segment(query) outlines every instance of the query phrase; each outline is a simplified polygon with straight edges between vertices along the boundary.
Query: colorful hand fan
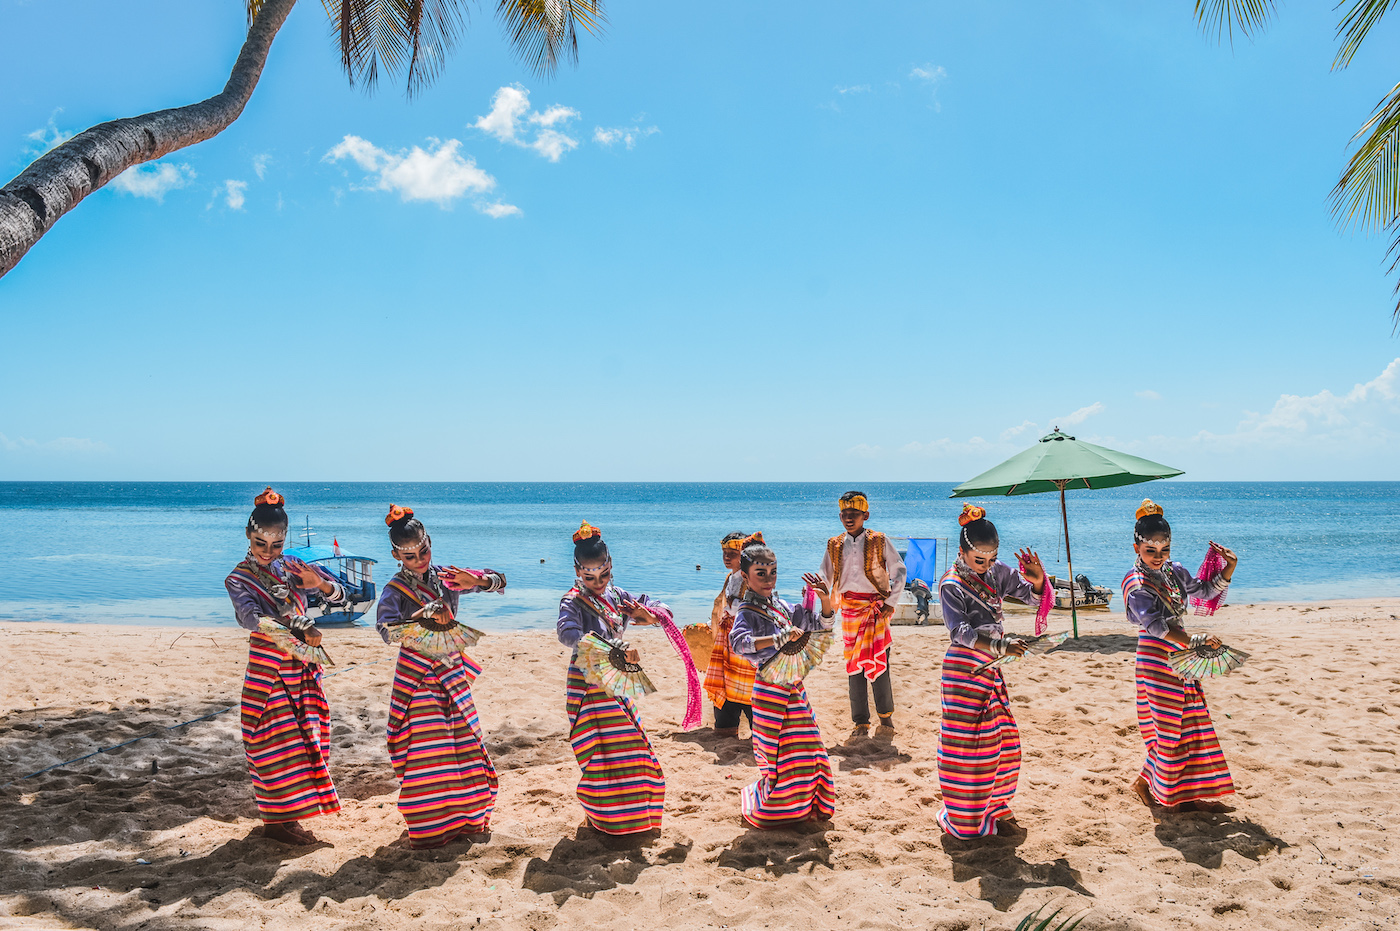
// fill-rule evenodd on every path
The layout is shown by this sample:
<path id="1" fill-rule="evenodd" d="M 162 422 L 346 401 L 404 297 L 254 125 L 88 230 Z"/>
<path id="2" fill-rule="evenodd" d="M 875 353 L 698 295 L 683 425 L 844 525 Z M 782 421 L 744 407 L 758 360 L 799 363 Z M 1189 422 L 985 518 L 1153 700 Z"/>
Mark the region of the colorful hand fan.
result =
<path id="1" fill-rule="evenodd" d="M 778 648 L 777 653 L 760 667 L 757 674 L 763 681 L 777 685 L 790 686 L 803 680 L 811 670 L 819 664 L 834 640 L 833 631 L 820 630 L 816 631 L 804 631 L 798 639 L 788 641 Z"/>
<path id="2" fill-rule="evenodd" d="M 319 646 L 311 646 L 296 638 L 288 628 L 266 617 L 260 617 L 259 632 L 269 637 L 279 649 L 293 656 L 304 663 L 316 665 L 335 665 L 323 648 Z"/>
<path id="3" fill-rule="evenodd" d="M 1251 654 L 1223 645 L 1217 648 L 1209 647 L 1206 635 L 1198 634 L 1192 638 L 1191 647 L 1171 652 L 1167 658 L 1169 665 L 1185 681 L 1195 681 L 1224 675 L 1243 665 Z"/>
<path id="4" fill-rule="evenodd" d="M 982 665 L 972 671 L 972 675 L 978 675 L 987 670 L 1009 665 L 1027 656 L 1047 653 L 1067 640 L 1071 634 L 1069 630 L 1056 633 L 1043 635 L 1024 641 L 1027 645 L 1027 651 L 1021 656 L 1009 653 Z"/>
<path id="5" fill-rule="evenodd" d="M 485 635 L 482 631 L 454 622 L 442 629 L 417 622 L 410 622 L 389 629 L 389 642 L 400 644 L 411 651 L 450 666 L 460 663 L 460 654 L 468 648 L 476 645 Z"/>
<path id="6" fill-rule="evenodd" d="M 590 632 L 578 642 L 578 663 L 586 681 L 615 697 L 626 697 L 634 701 L 657 690 L 640 664 L 629 662 L 626 658 L 627 646 L 615 645 Z"/>

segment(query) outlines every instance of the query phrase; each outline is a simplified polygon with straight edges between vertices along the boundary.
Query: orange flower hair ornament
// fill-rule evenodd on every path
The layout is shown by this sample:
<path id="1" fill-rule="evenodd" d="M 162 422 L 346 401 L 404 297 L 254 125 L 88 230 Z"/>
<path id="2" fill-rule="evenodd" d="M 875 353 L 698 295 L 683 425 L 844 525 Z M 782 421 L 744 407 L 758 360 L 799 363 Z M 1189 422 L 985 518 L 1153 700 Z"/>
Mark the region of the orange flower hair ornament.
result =
<path id="1" fill-rule="evenodd" d="M 275 506 L 282 505 L 285 501 L 284 497 L 268 486 L 264 491 L 255 498 L 255 505 L 266 505 Z"/>
<path id="2" fill-rule="evenodd" d="M 1160 516 L 1164 514 L 1164 508 L 1154 502 L 1150 499 L 1144 499 L 1136 511 L 1135 515 L 1136 519 L 1141 519 L 1146 516 Z"/>
<path id="3" fill-rule="evenodd" d="M 408 517 L 412 517 L 414 513 L 413 509 L 391 504 L 388 513 L 385 518 L 386 526 L 391 526 L 395 523 Z"/>
<path id="4" fill-rule="evenodd" d="M 742 539 L 742 548 L 746 548 L 751 545 L 757 544 L 758 545 L 766 546 L 766 543 L 761 532 L 756 532 Z"/>
<path id="5" fill-rule="evenodd" d="M 965 527 L 974 521 L 983 519 L 987 516 L 985 509 L 979 506 L 969 504 L 965 505 L 958 519 L 959 525 Z"/>
<path id="6" fill-rule="evenodd" d="M 573 535 L 572 539 L 575 544 L 587 539 L 596 538 L 601 538 L 601 532 L 598 528 L 591 525 L 586 520 L 581 522 L 579 529 Z"/>

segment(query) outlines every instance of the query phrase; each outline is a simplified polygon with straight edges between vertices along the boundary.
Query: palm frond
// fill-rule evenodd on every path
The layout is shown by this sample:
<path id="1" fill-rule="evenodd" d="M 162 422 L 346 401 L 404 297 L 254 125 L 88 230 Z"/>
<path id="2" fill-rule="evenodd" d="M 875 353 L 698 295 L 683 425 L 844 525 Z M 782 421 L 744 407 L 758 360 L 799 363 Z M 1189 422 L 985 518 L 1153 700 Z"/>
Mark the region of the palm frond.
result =
<path id="1" fill-rule="evenodd" d="M 1330 195 L 1333 215 L 1342 228 L 1353 227 L 1366 231 L 1388 228 L 1400 215 L 1400 83 L 1377 106 L 1371 117 L 1352 139 L 1353 144 L 1364 138 L 1352 156 Z"/>
<path id="2" fill-rule="evenodd" d="M 541 76 L 550 76 L 556 72 L 561 57 L 576 65 L 578 59 L 577 26 L 594 35 L 600 35 L 607 24 L 602 0 L 498 0 L 497 16 L 517 52 L 529 67 Z"/>
<path id="3" fill-rule="evenodd" d="M 342 66 L 352 84 L 361 83 L 369 90 L 373 90 L 381 76 L 405 76 L 407 94 L 411 96 L 419 92 L 438 75 L 465 24 L 467 8 L 466 0 L 322 0 L 340 50 Z"/>
<path id="4" fill-rule="evenodd" d="M 1058 917 L 1063 909 L 1057 909 L 1044 919 L 1040 918 L 1041 911 L 1047 906 L 1043 906 L 1025 917 L 1017 925 L 1015 931 L 1074 931 L 1084 919 L 1084 915 L 1072 919 L 1069 915 L 1052 927 L 1051 923 Z"/>
<path id="5" fill-rule="evenodd" d="M 1347 68 L 1370 31 L 1380 20 L 1399 0 L 1356 0 L 1338 27 L 1337 36 L 1342 42 L 1333 64 L 1334 69 Z"/>
<path id="6" fill-rule="evenodd" d="M 1266 27 L 1276 11 L 1274 0 L 1195 0 L 1194 16 L 1207 34 L 1214 32 L 1217 41 L 1227 37 L 1232 44 L 1236 32 L 1246 38 Z"/>

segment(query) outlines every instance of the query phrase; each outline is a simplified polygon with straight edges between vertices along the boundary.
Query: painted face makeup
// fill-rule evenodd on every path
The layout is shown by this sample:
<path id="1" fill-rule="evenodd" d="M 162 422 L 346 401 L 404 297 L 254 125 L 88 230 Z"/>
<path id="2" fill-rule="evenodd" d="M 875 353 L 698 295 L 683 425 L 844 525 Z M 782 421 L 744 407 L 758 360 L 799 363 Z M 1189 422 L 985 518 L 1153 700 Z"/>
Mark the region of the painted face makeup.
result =
<path id="1" fill-rule="evenodd" d="M 425 534 L 415 545 L 408 545 L 393 548 L 393 553 L 405 568 L 412 572 L 421 573 L 425 571 L 431 562 L 431 538 Z"/>
<path id="2" fill-rule="evenodd" d="M 597 595 L 604 594 L 612 578 L 612 565 L 610 561 L 606 563 L 576 566 L 576 575 L 585 588 Z"/>
<path id="3" fill-rule="evenodd" d="M 1134 544 L 1134 549 L 1145 566 L 1159 572 L 1170 559 L 1171 551 L 1171 543 L 1170 538 L 1164 538 L 1140 540 Z"/>
<path id="4" fill-rule="evenodd" d="M 749 589 L 766 598 L 770 598 L 776 588 L 778 576 L 778 568 L 776 562 L 772 563 L 752 563 L 745 574 L 745 579 Z"/>
<path id="5" fill-rule="evenodd" d="M 998 550 L 986 550 L 975 547 L 961 549 L 960 554 L 965 564 L 979 575 L 986 572 L 996 562 L 998 555 Z"/>
<path id="6" fill-rule="evenodd" d="M 285 533 L 276 533 L 260 529 L 248 532 L 249 551 L 261 565 L 267 566 L 281 556 L 285 545 Z"/>

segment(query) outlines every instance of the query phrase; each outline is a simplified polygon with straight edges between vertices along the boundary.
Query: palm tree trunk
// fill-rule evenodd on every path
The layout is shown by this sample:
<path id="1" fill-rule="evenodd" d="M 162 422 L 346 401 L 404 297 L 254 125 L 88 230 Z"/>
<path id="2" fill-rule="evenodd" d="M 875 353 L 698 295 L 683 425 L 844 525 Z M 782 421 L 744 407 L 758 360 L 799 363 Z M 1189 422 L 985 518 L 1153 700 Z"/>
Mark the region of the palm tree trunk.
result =
<path id="1" fill-rule="evenodd" d="M 55 223 L 83 199 L 129 168 L 216 136 L 238 118 L 255 89 L 273 40 L 297 0 L 264 0 L 253 22 L 223 92 L 215 96 L 191 105 L 103 123 L 85 131 L 40 157 L 0 191 L 0 276 L 6 275 Z"/>

